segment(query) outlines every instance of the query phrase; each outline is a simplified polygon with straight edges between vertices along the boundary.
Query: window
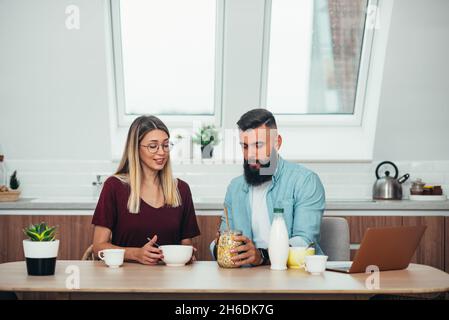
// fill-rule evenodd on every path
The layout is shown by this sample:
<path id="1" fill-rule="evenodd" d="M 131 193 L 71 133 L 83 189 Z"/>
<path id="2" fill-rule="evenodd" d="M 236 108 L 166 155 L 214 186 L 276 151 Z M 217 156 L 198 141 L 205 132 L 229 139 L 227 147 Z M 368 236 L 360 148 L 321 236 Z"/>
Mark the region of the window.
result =
<path id="1" fill-rule="evenodd" d="M 273 0 L 269 17 L 269 45 L 266 53 L 268 57 L 266 65 L 266 105 L 276 114 L 300 115 L 355 114 L 356 94 L 358 87 L 358 83 L 363 83 L 367 79 L 357 77 L 360 73 L 362 50 L 369 55 L 371 48 L 370 42 L 363 44 L 368 4 L 368 0 Z"/>
<path id="2" fill-rule="evenodd" d="M 192 115 L 201 116 L 211 116 L 215 115 L 216 98 L 215 81 L 220 78 L 216 73 L 215 63 L 216 59 L 216 2 L 209 0 L 125 0 L 127 1 L 112 1 L 112 16 L 117 99 L 122 125 L 127 125 L 136 115 L 145 114 L 172 116 Z"/>
<path id="3" fill-rule="evenodd" d="M 186 130 L 188 136 L 201 123 L 213 123 L 222 128 L 235 129 L 237 120 L 247 110 L 258 107 L 266 107 L 275 113 L 279 127 L 284 137 L 282 153 L 285 158 L 300 160 L 370 160 L 372 156 L 384 65 L 393 3 L 388 0 L 268 0 L 258 1 L 189 0 L 111 0 L 111 16 L 113 41 L 108 44 L 108 69 L 113 76 L 109 77 L 111 120 L 111 146 L 114 159 L 120 157 L 129 125 L 136 116 L 142 114 L 156 114 L 172 129 Z"/>

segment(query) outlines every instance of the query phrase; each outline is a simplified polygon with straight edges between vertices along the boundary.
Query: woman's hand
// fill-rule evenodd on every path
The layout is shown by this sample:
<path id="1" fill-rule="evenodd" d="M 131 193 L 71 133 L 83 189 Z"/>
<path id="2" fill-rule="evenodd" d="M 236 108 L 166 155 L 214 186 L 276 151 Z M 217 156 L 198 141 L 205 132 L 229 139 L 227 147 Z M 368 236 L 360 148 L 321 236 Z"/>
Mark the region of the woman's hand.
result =
<path id="1" fill-rule="evenodd" d="M 196 254 L 197 250 L 194 246 L 193 249 L 193 251 L 192 256 L 188 263 L 186 264 L 191 264 L 195 262 L 196 261 L 197 261 L 195 254 Z"/>
<path id="2" fill-rule="evenodd" d="M 188 238 L 181 240 L 181 245 L 183 245 L 192 246 L 193 249 L 192 256 L 188 263 L 186 264 L 191 264 L 197 260 L 195 255 L 197 251 L 198 250 L 194 247 L 193 247 L 193 243 L 192 239 Z"/>
<path id="3" fill-rule="evenodd" d="M 155 246 L 157 239 L 157 235 L 155 235 L 150 241 L 141 248 L 135 248 L 134 253 L 134 260 L 135 260 L 140 263 L 146 265 L 157 265 L 159 261 L 163 259 L 163 251 L 156 247 Z"/>

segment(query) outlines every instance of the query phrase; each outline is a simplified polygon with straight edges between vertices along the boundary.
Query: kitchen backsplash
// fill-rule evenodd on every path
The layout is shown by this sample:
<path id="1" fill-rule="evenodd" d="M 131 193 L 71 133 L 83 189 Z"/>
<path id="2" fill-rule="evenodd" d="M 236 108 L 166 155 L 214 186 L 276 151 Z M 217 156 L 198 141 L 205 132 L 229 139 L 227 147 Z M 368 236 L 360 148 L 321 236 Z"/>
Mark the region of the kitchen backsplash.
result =
<path id="1" fill-rule="evenodd" d="M 5 159 L 9 177 L 14 170 L 18 170 L 18 177 L 21 183 L 22 197 L 46 198 L 95 197 L 95 188 L 92 184 L 96 179 L 96 175 L 109 176 L 116 168 L 118 163 L 105 161 L 47 161 L 9 160 Z M 327 199 L 337 200 L 354 199 L 370 199 L 372 194 L 372 186 L 375 180 L 374 170 L 380 161 L 369 163 L 301 163 L 305 166 L 316 172 L 320 177 L 325 187 Z M 228 184 L 233 177 L 242 174 L 241 164 L 221 164 L 208 160 L 187 164 L 174 164 L 173 169 L 176 176 L 188 182 L 191 188 L 194 198 L 223 198 Z M 410 173 L 411 177 L 404 185 L 404 196 L 409 196 L 410 181 L 420 177 L 425 183 L 441 185 L 447 195 L 449 190 L 449 161 L 396 161 L 400 174 Z"/>

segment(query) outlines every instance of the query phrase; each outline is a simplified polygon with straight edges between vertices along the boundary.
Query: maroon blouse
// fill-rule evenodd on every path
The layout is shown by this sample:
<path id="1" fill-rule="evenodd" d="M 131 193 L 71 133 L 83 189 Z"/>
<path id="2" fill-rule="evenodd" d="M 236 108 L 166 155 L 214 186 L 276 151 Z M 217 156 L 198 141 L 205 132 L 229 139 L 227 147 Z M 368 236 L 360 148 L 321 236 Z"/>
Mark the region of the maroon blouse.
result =
<path id="1" fill-rule="evenodd" d="M 141 247 L 148 242 L 147 238 L 151 238 L 155 235 L 159 236 L 157 241 L 159 245 L 176 244 L 180 244 L 181 240 L 188 238 L 192 238 L 200 234 L 197 222 L 190 189 L 187 183 L 178 179 L 178 187 L 182 201 L 181 207 L 172 207 L 164 206 L 160 208 L 154 208 L 141 199 L 140 204 L 140 212 L 137 214 L 130 213 L 127 207 L 128 198 L 130 193 L 130 188 L 128 184 L 124 183 L 115 177 L 109 177 L 104 184 L 93 217 L 92 224 L 105 227 L 112 231 L 112 244 L 123 247 Z"/>

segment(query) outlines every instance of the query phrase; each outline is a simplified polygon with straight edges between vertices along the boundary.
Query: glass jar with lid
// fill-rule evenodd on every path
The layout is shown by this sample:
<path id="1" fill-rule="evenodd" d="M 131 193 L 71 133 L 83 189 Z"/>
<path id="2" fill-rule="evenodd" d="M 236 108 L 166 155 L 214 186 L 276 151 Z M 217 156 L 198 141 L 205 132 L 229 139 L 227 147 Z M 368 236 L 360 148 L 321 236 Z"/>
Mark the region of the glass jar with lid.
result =
<path id="1" fill-rule="evenodd" d="M 0 186 L 4 186 L 7 187 L 7 174 L 6 167 L 4 161 L 4 156 L 2 153 L 1 148 L 1 144 L 0 147 Z"/>
<path id="2" fill-rule="evenodd" d="M 412 182 L 412 185 L 410 189 L 410 194 L 413 195 L 422 195 L 424 192 L 425 183 L 420 179 L 419 178 Z"/>
<path id="3" fill-rule="evenodd" d="M 239 267 L 235 265 L 231 258 L 239 254 L 237 253 L 232 253 L 231 250 L 236 248 L 243 243 L 235 240 L 235 237 L 242 235 L 242 232 L 238 230 L 223 230 L 220 234 L 217 251 L 217 261 L 220 267 L 227 268 L 235 268 Z"/>

